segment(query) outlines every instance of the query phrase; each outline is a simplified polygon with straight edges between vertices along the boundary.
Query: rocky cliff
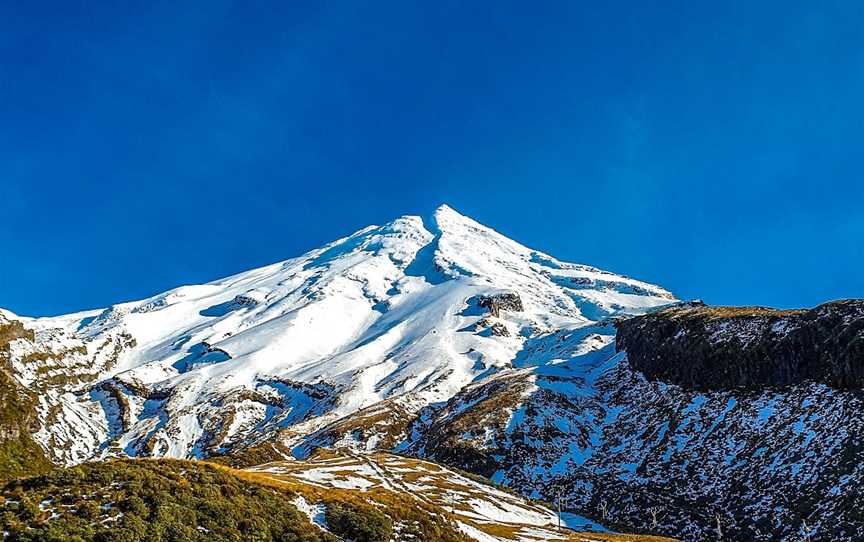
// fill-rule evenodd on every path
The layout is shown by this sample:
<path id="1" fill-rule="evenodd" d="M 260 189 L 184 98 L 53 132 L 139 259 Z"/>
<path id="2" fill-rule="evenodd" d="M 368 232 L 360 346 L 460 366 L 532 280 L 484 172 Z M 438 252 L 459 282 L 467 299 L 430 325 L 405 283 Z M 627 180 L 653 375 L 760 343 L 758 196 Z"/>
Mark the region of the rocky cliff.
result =
<path id="1" fill-rule="evenodd" d="M 619 321 L 616 341 L 618 349 L 626 351 L 630 365 L 651 380 L 658 380 L 693 390 L 761 389 L 768 387 L 781 387 L 815 381 L 839 389 L 858 389 L 864 386 L 864 300 L 848 300 L 827 303 L 808 310 L 783 311 L 754 307 L 712 307 L 701 305 L 674 306 L 645 316 Z"/>

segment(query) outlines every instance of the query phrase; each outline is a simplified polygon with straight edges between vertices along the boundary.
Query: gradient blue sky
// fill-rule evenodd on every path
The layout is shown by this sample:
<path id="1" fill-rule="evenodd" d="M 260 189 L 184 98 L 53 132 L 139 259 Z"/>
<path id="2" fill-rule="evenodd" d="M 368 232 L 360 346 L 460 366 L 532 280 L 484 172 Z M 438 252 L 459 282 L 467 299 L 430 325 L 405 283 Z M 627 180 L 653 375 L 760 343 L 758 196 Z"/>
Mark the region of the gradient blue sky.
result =
<path id="1" fill-rule="evenodd" d="M 405 214 L 425 214 L 443 202 L 521 242 L 565 260 L 587 263 L 661 284 L 684 298 L 699 297 L 716 304 L 813 305 L 833 298 L 864 297 L 864 8 L 863 2 L 372 2 L 119 2 L 0 2 L 0 305 L 25 315 L 56 314 L 140 298 L 183 284 L 202 282 L 296 255 L 367 225 Z"/>

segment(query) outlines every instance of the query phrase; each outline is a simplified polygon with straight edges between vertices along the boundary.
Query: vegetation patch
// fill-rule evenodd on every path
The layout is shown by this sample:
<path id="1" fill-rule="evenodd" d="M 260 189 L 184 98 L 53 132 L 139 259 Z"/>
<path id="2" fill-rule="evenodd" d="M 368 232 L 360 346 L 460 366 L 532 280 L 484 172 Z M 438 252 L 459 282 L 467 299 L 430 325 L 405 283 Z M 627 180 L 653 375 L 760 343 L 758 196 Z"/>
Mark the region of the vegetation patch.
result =
<path id="1" fill-rule="evenodd" d="M 143 542 L 180 541 L 334 542 L 336 538 L 315 526 L 291 504 L 295 495 L 290 491 L 245 480 L 225 469 L 205 463 L 176 460 L 120 460 L 85 464 L 10 483 L 3 490 L 3 528 L 9 541 L 105 541 Z"/>
<path id="2" fill-rule="evenodd" d="M 355 542 L 389 542 L 393 529 L 392 521 L 383 513 L 377 510 L 358 506 L 354 504 L 335 502 L 327 506 L 325 517 L 328 528 L 341 537 L 349 539 Z"/>
<path id="3" fill-rule="evenodd" d="M 286 459 L 291 457 L 291 450 L 277 442 L 265 442 L 265 443 L 243 448 L 236 449 L 222 455 L 212 456 L 207 461 L 235 468 L 240 469 Z"/>
<path id="4" fill-rule="evenodd" d="M 31 438 L 32 426 L 34 419 L 34 399 L 23 389 L 4 371 L 0 369 L 0 482 L 17 477 L 45 472 L 53 466 L 36 442 Z"/>

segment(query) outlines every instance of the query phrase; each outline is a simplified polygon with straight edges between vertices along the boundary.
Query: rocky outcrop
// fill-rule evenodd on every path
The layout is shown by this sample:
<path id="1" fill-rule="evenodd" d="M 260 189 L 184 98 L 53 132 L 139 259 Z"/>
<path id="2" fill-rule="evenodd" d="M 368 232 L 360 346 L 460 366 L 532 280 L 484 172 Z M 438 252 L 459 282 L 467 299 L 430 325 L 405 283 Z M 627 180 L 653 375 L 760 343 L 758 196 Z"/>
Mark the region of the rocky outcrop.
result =
<path id="1" fill-rule="evenodd" d="M 493 318 L 484 317 L 475 324 L 474 328 L 477 333 L 484 333 L 489 336 L 504 337 L 510 337 L 511 335 L 509 330 L 505 324 L 499 321 L 495 321 Z"/>
<path id="2" fill-rule="evenodd" d="M 759 390 L 769 387 L 781 387 L 810 382 L 822 383 L 838 389 L 855 389 L 864 387 L 864 300 L 849 300 L 827 303 L 808 310 L 781 311 L 756 307 L 713 307 L 701 305 L 674 306 L 654 313 L 617 322 L 617 349 L 626 352 L 630 365 L 648 378 L 694 390 L 727 390 L 743 388 Z"/>
<path id="3" fill-rule="evenodd" d="M 521 298 L 518 293 L 512 292 L 504 292 L 486 296 L 479 296 L 478 301 L 478 305 L 483 308 L 487 308 L 493 317 L 499 317 L 501 311 L 505 311 L 520 312 L 524 310 Z"/>
<path id="4" fill-rule="evenodd" d="M 245 293 L 237 295 L 233 300 L 234 304 L 242 306 L 255 306 L 266 301 L 266 292 L 259 290 L 250 290 Z"/>

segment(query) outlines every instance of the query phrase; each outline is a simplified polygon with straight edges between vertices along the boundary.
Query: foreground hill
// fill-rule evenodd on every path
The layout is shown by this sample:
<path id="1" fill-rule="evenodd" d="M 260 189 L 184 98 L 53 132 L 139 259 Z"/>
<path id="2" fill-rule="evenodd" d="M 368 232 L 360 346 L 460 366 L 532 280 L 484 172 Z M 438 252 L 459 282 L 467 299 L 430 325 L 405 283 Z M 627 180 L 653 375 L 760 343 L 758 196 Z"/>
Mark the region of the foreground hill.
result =
<path id="1" fill-rule="evenodd" d="M 119 460 L 86 464 L 7 484 L 2 493 L 4 539 L 12 541 L 115 541 L 138 542 L 185 541 L 335 542 L 343 539 L 358 542 L 420 541 L 429 542 L 470 542 L 558 540 L 566 541 L 639 540 L 662 540 L 653 538 L 561 531 L 554 527 L 555 517 L 549 510 L 429 463 L 412 461 L 392 456 L 326 456 L 309 463 L 277 463 L 245 471 L 197 461 L 169 460 Z"/>
<path id="2" fill-rule="evenodd" d="M 237 540 L 335 542 L 337 538 L 315 527 L 294 507 L 292 494 L 248 482 L 224 469 L 198 462 L 167 460 L 124 460 L 90 463 L 11 483 L 3 489 L 3 527 L 6 540 L 43 542 L 88 541 L 220 541 Z"/>
<path id="3" fill-rule="evenodd" d="M 286 484 L 312 502 L 339 496 L 350 498 L 358 492 L 363 492 L 367 500 L 385 505 L 393 500 L 426 509 L 431 517 L 448 517 L 461 531 L 479 540 L 518 540 L 526 542 L 546 540 L 573 540 L 567 530 L 606 530 L 591 521 L 566 513 L 562 514 L 565 531 L 557 529 L 558 517 L 550 509 L 494 487 L 482 478 L 470 478 L 433 463 L 384 453 L 371 454 L 320 452 L 312 459 L 305 461 L 285 461 L 270 463 L 249 469 L 251 473 Z"/>

